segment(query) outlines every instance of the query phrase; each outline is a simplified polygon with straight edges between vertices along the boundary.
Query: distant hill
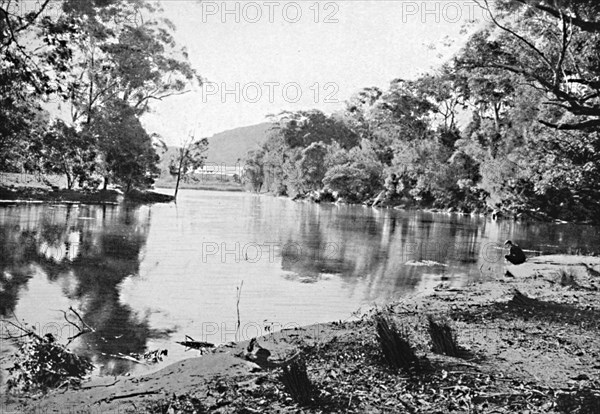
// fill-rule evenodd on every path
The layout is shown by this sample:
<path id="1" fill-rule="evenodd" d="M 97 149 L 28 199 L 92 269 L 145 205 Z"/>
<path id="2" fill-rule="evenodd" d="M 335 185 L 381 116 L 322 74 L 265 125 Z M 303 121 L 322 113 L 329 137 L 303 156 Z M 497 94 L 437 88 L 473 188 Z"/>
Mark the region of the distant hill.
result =
<path id="1" fill-rule="evenodd" d="M 241 159 L 240 166 L 243 166 L 243 160 L 250 150 L 258 149 L 262 143 L 266 141 L 269 131 L 272 126 L 271 122 L 259 124 L 238 128 L 218 133 L 208 138 L 209 142 L 206 163 L 208 165 L 224 165 L 228 167 L 234 167 L 240 158 Z M 160 178 L 157 182 L 158 186 L 169 187 L 174 179 L 168 174 L 168 166 L 171 158 L 177 154 L 177 147 L 168 147 L 167 151 L 161 154 L 161 160 L 159 164 L 162 173 Z"/>
<path id="2" fill-rule="evenodd" d="M 230 165 L 235 165 L 239 158 L 244 159 L 250 150 L 258 149 L 261 144 L 265 142 L 270 128 L 272 127 L 272 123 L 262 123 L 260 124 L 237 128 L 218 133 L 209 138 L 209 148 L 207 154 L 207 162 Z"/>

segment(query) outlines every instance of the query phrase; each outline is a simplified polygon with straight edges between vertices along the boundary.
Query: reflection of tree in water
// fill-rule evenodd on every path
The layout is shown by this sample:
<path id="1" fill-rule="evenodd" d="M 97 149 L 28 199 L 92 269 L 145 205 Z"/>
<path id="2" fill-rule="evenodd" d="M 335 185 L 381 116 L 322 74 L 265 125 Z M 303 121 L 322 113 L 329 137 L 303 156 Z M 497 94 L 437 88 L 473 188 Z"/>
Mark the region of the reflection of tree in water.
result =
<path id="1" fill-rule="evenodd" d="M 139 316 L 119 300 L 119 285 L 128 277 L 137 276 L 139 269 L 139 258 L 146 241 L 149 225 L 149 209 L 123 206 L 83 207 L 77 209 L 63 208 L 51 211 L 40 209 L 31 230 L 21 229 L 18 233 L 14 227 L 8 232 L 0 232 L 1 251 L 10 250 L 7 240 L 16 238 L 26 242 L 8 256 L 2 255 L 1 263 L 3 275 L 12 274 L 12 284 L 6 284 L 3 278 L 2 303 L 3 311 L 10 312 L 16 307 L 20 288 L 26 284 L 34 266 L 41 268 L 49 280 L 71 288 L 63 288 L 64 295 L 78 303 L 84 320 L 96 329 L 95 333 L 83 335 L 76 342 L 78 348 L 93 358 L 96 363 L 101 366 L 101 373 L 113 375 L 124 373 L 130 369 L 132 362 L 109 356 L 119 354 L 144 353 L 148 339 L 166 334 L 154 331 L 150 328 L 147 315 Z"/>
<path id="2" fill-rule="evenodd" d="M 18 293 L 32 276 L 34 272 L 26 258 L 35 254 L 35 239 L 34 232 L 24 229 L 17 223 L 10 223 L 6 216 L 10 217 L 10 211 L 6 210 L 0 210 L 0 316 L 5 317 L 11 314 L 15 309 L 18 299 Z"/>
<path id="3" fill-rule="evenodd" d="M 395 274 L 397 258 L 391 250 L 393 247 L 390 242 L 396 228 L 396 220 L 379 219 L 368 212 L 355 209 L 341 212 L 333 208 L 322 208 L 302 214 L 293 234 L 288 236 L 281 252 L 282 260 L 282 269 L 290 272 L 285 277 L 289 279 L 295 279 L 305 282 L 317 282 L 322 274 L 338 274 L 347 285 L 353 288 L 360 282 L 366 286 L 368 295 L 377 296 L 377 292 L 384 289 L 379 283 L 382 278 L 395 279 L 405 288 L 416 285 L 417 281 L 412 278 L 396 278 Z"/>
<path id="4" fill-rule="evenodd" d="M 317 282 L 322 274 L 343 274 L 352 270 L 353 264 L 345 259 L 344 255 L 341 251 L 345 246 L 327 240 L 321 229 L 321 223 L 322 217 L 318 214 L 304 214 L 298 223 L 297 232 L 293 237 L 288 237 L 286 242 L 281 247 L 282 270 L 293 272 L 302 282 L 311 283 Z M 327 218 L 322 219 L 327 222 Z M 288 274 L 288 278 L 293 277 Z"/>
<path id="5" fill-rule="evenodd" d="M 345 210 L 322 208 L 305 209 L 297 216 L 297 224 L 281 243 L 282 269 L 287 271 L 286 278 L 303 282 L 317 282 L 324 273 L 337 274 L 353 289 L 359 283 L 366 288 L 364 300 L 374 300 L 394 293 L 411 291 L 424 279 L 433 276 L 450 280 L 454 274 L 464 279 L 465 266 L 473 267 L 473 272 L 479 268 L 471 264 L 477 261 L 480 244 L 476 243 L 481 237 L 478 223 L 466 223 L 462 218 L 449 218 L 447 222 L 442 216 L 415 212 L 407 214 L 386 210 L 369 210 L 353 208 Z M 407 261 L 437 261 L 450 266 L 410 266 Z"/>

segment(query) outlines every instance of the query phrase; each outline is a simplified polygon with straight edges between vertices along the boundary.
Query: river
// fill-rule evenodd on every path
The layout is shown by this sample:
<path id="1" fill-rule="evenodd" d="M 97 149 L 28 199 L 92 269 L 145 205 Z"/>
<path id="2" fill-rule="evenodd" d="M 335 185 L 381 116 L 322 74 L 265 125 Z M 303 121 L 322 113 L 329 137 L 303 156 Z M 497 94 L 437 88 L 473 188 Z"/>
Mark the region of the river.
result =
<path id="1" fill-rule="evenodd" d="M 91 357 L 97 367 L 96 375 L 111 375 L 152 370 L 181 359 L 199 355 L 176 343 L 189 337 L 218 344 L 248 338 L 284 328 L 351 318 L 362 310 L 408 295 L 433 289 L 441 283 L 457 287 L 481 278 L 500 276 L 504 270 L 502 243 L 509 238 L 521 245 L 528 255 L 555 253 L 584 253 L 600 251 L 600 233 L 597 227 L 581 225 L 493 221 L 489 218 L 328 204 L 296 203 L 286 199 L 254 194 L 181 190 L 177 204 L 100 206 L 31 204 L 0 207 L 0 316 L 27 322 L 43 334 L 50 332 L 63 342 L 77 331 L 62 318 L 71 305 L 96 332 L 78 337 L 71 347 Z M 140 354 L 152 349 L 167 349 L 170 353 L 163 363 L 153 367 L 142 366 L 114 355 Z M 0 350 L 5 365 L 12 348 L 6 341 Z M 0 328 L 6 333 L 6 322 Z"/>

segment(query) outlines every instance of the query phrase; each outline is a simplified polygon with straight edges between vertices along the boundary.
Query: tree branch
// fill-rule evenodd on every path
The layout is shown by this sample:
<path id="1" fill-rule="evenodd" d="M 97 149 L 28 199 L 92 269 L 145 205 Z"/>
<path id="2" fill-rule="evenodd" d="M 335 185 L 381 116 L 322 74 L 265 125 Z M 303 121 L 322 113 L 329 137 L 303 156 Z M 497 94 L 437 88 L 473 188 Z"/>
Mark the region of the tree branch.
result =
<path id="1" fill-rule="evenodd" d="M 479 0 L 474 0 L 479 6 L 488 12 L 491 18 L 493 23 L 500 29 L 505 31 L 513 36 L 519 40 L 526 45 L 538 55 L 541 57 L 541 58 L 551 70 L 553 66 L 550 61 L 545 55 L 545 54 L 529 41 L 511 29 L 501 24 L 496 18 L 490 9 L 488 0 L 484 0 L 485 4 L 484 8 L 479 2 Z"/>
<path id="2" fill-rule="evenodd" d="M 539 123 L 548 127 L 558 130 L 566 131 L 579 130 L 583 130 L 589 128 L 600 127 L 600 119 L 594 119 L 575 123 L 553 123 L 542 120 L 538 120 Z"/>

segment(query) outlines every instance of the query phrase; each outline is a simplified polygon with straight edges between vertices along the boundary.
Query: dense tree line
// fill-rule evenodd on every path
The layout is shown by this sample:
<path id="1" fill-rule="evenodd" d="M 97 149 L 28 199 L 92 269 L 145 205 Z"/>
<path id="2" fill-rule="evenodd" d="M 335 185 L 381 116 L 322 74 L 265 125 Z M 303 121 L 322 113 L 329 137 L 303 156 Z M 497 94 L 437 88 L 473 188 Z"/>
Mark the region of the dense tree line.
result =
<path id="1" fill-rule="evenodd" d="M 600 211 L 600 6 L 593 0 L 566 1 L 520 0 L 495 1 L 493 9 L 487 0 L 480 0 L 481 6 L 488 8 L 492 21 L 473 35 L 459 53 L 436 72 L 413 80 L 394 80 L 388 89 L 363 88 L 348 101 L 343 111 L 330 115 L 315 110 L 281 114 L 273 119 L 275 127 L 263 148 L 249 153 L 245 168 L 246 181 L 251 189 L 296 197 L 309 196 L 319 199 L 326 196 L 352 202 L 455 209 L 461 211 L 499 211 L 513 216 L 523 214 L 540 218 L 598 221 Z"/>
<path id="2" fill-rule="evenodd" d="M 149 110 L 151 101 L 182 93 L 201 80 L 189 63 L 186 51 L 177 47 L 172 34 L 174 27 L 170 21 L 160 18 L 159 9 L 143 0 L 64 0 L 57 5 L 47 0 L 41 3 L 36 10 L 23 14 L 16 1 L 0 0 L 0 171 L 64 175 L 69 188 L 97 187 L 103 181 L 105 189 L 110 182 L 120 185 L 126 190 L 148 187 L 159 173 L 157 147 L 160 143 L 159 137 L 149 135 L 140 122 L 140 117 Z M 50 6 L 56 8 L 48 14 Z"/>

